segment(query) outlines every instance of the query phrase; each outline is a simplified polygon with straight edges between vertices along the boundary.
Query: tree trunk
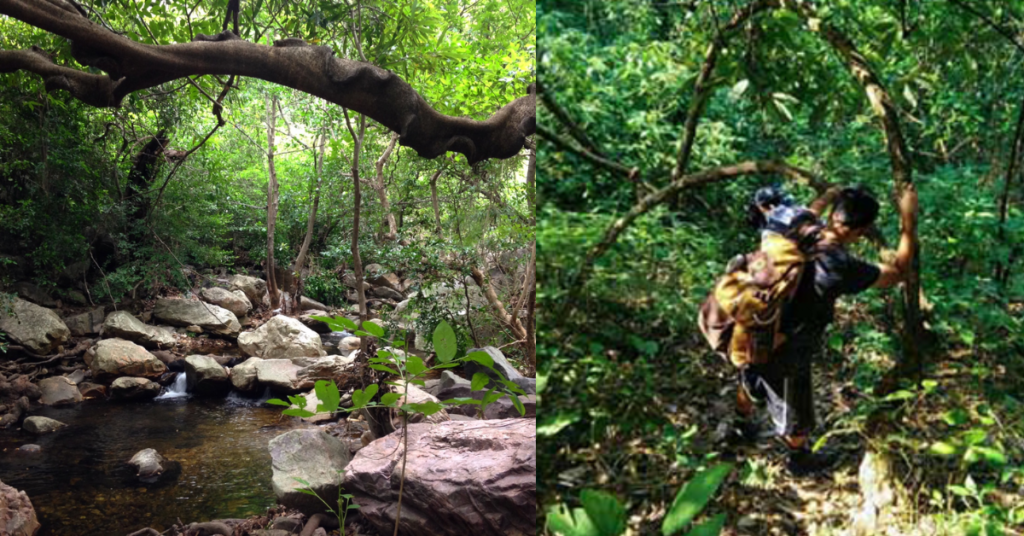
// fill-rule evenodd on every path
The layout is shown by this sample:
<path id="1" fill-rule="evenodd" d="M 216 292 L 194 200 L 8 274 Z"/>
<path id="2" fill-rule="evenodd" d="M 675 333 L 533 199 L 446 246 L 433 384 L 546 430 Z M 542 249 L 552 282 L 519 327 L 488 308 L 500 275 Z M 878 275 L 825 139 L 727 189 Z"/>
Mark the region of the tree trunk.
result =
<path id="1" fill-rule="evenodd" d="M 437 235 L 441 235 L 442 231 L 437 192 L 437 181 L 443 170 L 444 169 L 440 169 L 430 178 L 431 197 L 436 226 L 435 229 Z"/>
<path id="2" fill-rule="evenodd" d="M 535 209 L 536 193 L 535 179 L 536 171 L 536 147 L 534 146 L 530 152 L 526 179 L 527 183 L 527 193 L 528 211 L 530 219 L 532 225 L 535 225 L 536 221 Z"/>
<path id="3" fill-rule="evenodd" d="M 301 311 L 301 294 L 304 287 L 303 282 L 302 271 L 312 239 L 320 197 L 320 193 L 322 178 L 322 171 L 326 140 L 326 129 L 321 133 L 319 146 L 318 150 L 319 154 L 314 153 L 316 160 L 316 183 L 314 197 L 308 219 L 306 233 L 298 255 L 291 269 L 296 282 L 295 303 L 297 309 Z"/>
<path id="4" fill-rule="evenodd" d="M 489 282 L 485 278 L 483 272 L 474 266 L 471 270 L 472 276 L 477 285 L 482 289 L 487 300 L 498 319 L 510 329 L 518 341 L 523 341 L 528 338 L 526 331 L 518 319 L 518 311 L 515 310 L 509 313 L 497 296 Z"/>
<path id="5" fill-rule="evenodd" d="M 353 156 L 351 170 L 354 188 L 354 207 L 353 216 L 352 249 L 357 297 L 359 308 L 360 323 L 368 321 L 368 313 L 363 285 L 363 270 L 358 243 L 360 227 L 361 195 L 359 173 L 359 157 L 365 133 L 365 116 L 361 115 L 358 136 L 352 128 L 346 110 L 345 113 L 346 123 L 354 141 Z M 361 344 L 365 350 L 365 340 Z"/>
<path id="6" fill-rule="evenodd" d="M 398 231 L 396 220 L 391 210 L 387 195 L 386 186 L 383 173 L 383 169 L 392 153 L 395 147 L 398 137 L 398 133 L 392 133 L 389 144 L 384 152 L 375 164 L 376 172 L 375 180 L 370 184 L 379 197 L 389 230 L 387 240 L 396 240 Z"/>
<path id="7" fill-rule="evenodd" d="M 528 375 L 532 374 L 536 372 L 536 326 L 535 317 L 536 295 L 536 239 L 531 244 L 531 257 L 528 266 L 523 291 L 526 295 L 527 315 L 525 321 L 526 342 L 524 345 L 524 351 L 529 368 Z M 512 313 L 517 314 L 517 311 Z"/>
<path id="8" fill-rule="evenodd" d="M 1003 190 L 1000 201 L 998 236 L 1001 245 L 1006 245 L 1005 238 L 1005 227 L 1007 218 L 1012 181 L 1018 173 L 1022 148 L 1024 144 L 1024 102 L 1021 102 L 1013 145 L 1007 167 Z M 1001 261 L 997 262 L 995 273 L 996 280 L 1004 285 L 1009 282 L 1010 266 L 1009 259 L 1006 265 Z"/>
<path id="9" fill-rule="evenodd" d="M 280 303 L 280 295 L 276 280 L 274 252 L 275 227 L 278 205 L 278 187 L 274 162 L 274 131 L 276 123 L 276 116 L 277 96 L 267 98 L 268 116 L 268 188 L 267 219 L 267 256 L 265 269 L 269 296 L 272 310 L 278 308 Z"/>

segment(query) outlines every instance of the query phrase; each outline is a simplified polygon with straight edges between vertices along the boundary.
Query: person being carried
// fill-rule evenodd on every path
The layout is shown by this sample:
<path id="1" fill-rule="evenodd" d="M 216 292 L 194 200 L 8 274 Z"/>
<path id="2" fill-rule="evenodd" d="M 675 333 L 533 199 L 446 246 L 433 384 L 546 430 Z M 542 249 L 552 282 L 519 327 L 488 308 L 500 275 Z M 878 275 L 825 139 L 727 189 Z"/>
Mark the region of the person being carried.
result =
<path id="1" fill-rule="evenodd" d="M 757 440 L 758 431 L 753 421 L 758 405 L 766 405 L 776 433 L 788 448 L 787 469 L 794 475 L 801 476 L 827 469 L 832 460 L 809 449 L 809 436 L 815 424 L 811 375 L 812 364 L 822 351 L 825 331 L 834 318 L 835 304 L 840 296 L 857 294 L 871 288 L 890 288 L 904 280 L 911 264 L 913 237 L 916 232 L 917 194 L 912 187 L 903 193 L 899 203 L 902 228 L 900 243 L 893 261 L 873 264 L 851 255 L 846 248 L 861 239 L 877 217 L 880 204 L 867 190 L 858 186 L 831 191 L 811 205 L 810 211 L 819 216 L 833 196 L 835 203 L 826 225 L 817 235 L 813 256 L 806 264 L 792 298 L 783 306 L 779 329 L 783 336 L 781 345 L 774 349 L 768 362 L 744 364 L 740 369 L 740 380 L 737 394 L 738 432 L 748 441 Z M 778 204 L 765 213 L 767 225 L 771 225 L 773 215 L 782 204 Z"/>

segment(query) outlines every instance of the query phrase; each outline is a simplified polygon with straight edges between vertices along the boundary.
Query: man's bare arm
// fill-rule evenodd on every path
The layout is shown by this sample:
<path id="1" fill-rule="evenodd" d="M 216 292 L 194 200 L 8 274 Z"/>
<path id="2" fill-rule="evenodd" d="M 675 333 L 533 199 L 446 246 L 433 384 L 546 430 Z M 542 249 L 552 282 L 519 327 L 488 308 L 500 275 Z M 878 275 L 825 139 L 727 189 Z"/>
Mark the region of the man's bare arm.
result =
<path id="1" fill-rule="evenodd" d="M 908 271 L 913 258 L 913 237 L 916 233 L 917 213 L 918 203 L 916 190 L 911 185 L 903 194 L 900 201 L 901 223 L 902 231 L 899 245 L 893 262 L 879 263 L 880 276 L 872 288 L 889 288 L 904 280 Z"/>
<path id="2" fill-rule="evenodd" d="M 829 206 L 833 204 L 835 200 L 842 188 L 838 186 L 832 186 L 809 204 L 808 209 L 817 216 L 820 217 Z"/>

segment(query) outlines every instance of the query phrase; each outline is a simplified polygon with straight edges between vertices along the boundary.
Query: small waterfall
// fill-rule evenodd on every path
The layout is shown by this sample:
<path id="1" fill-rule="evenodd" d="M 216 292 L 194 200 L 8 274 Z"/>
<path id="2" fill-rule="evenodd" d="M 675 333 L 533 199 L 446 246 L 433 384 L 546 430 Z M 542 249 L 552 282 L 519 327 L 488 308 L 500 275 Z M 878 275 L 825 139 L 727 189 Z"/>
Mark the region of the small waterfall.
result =
<path id="1" fill-rule="evenodd" d="M 186 390 L 187 386 L 187 380 L 186 373 L 179 372 L 173 384 L 165 388 L 163 393 L 156 397 L 157 400 L 179 398 L 189 396 Z"/>

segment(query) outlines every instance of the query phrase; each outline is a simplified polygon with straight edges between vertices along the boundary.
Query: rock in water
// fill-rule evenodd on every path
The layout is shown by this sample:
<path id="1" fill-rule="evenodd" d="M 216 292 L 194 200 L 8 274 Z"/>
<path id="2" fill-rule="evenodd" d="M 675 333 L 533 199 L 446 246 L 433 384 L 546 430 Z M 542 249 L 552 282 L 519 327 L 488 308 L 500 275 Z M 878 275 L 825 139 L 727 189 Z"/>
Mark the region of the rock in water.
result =
<path id="1" fill-rule="evenodd" d="M 298 374 L 303 368 L 287 359 L 271 359 L 257 362 L 255 366 L 257 373 L 257 380 L 260 384 L 269 386 L 275 393 L 294 394 L 313 387 L 313 383 L 303 384 L 299 380 Z"/>
<path id="2" fill-rule="evenodd" d="M 165 329 L 147 325 L 142 322 L 126 311 L 116 311 L 107 316 L 103 325 L 103 336 L 108 337 L 115 337 L 131 341 L 147 348 L 155 349 L 172 347 L 176 343 L 173 335 Z"/>
<path id="3" fill-rule="evenodd" d="M 250 357 L 249 359 L 231 369 L 230 377 L 232 385 L 240 391 L 250 393 L 257 391 L 259 388 L 257 366 L 263 359 L 256 357 Z"/>
<path id="4" fill-rule="evenodd" d="M 168 461 L 154 449 L 148 448 L 138 452 L 130 459 L 128 463 L 136 468 L 137 476 L 145 479 L 157 476 L 164 472 L 164 465 Z"/>
<path id="5" fill-rule="evenodd" d="M 293 478 L 300 478 L 308 482 L 312 490 L 329 502 L 338 496 L 338 488 L 342 482 L 340 471 L 346 467 L 351 459 L 346 445 L 336 438 L 318 429 L 292 430 L 275 438 L 269 442 L 273 473 L 272 482 L 279 503 L 288 507 L 298 509 L 307 515 L 326 511 L 324 504 L 316 498 L 297 491 L 303 485 Z"/>
<path id="6" fill-rule="evenodd" d="M 320 337 L 317 333 L 303 325 L 299 320 L 281 315 L 277 315 L 254 331 L 241 333 L 238 338 L 239 347 L 245 355 L 260 357 L 266 359 L 313 357 L 321 357 L 326 355 L 323 349 Z"/>
<path id="7" fill-rule="evenodd" d="M 474 348 L 467 350 L 467 355 L 474 352 L 481 351 L 487 353 L 494 361 L 493 368 L 504 375 L 504 379 L 515 382 L 517 378 L 523 377 L 507 360 L 500 350 L 494 347 L 488 346 L 481 348 Z M 476 372 L 482 372 L 493 378 L 497 377 L 494 371 L 472 361 L 467 361 L 464 368 L 467 376 L 471 378 Z"/>
<path id="8" fill-rule="evenodd" d="M 209 356 L 199 355 L 192 355 L 185 358 L 185 370 L 187 381 L 187 391 L 200 395 L 222 395 L 230 391 L 231 385 L 228 373 L 223 366 Z"/>
<path id="9" fill-rule="evenodd" d="M 140 346 L 122 339 L 105 339 L 100 341 L 87 352 L 85 357 L 91 368 L 94 378 L 101 381 L 105 381 L 122 376 L 143 376 L 156 378 L 167 371 L 167 367 L 155 356 Z"/>
<path id="10" fill-rule="evenodd" d="M 22 491 L 0 482 L 0 534 L 12 536 L 34 536 L 40 527 L 35 511 L 27 495 Z"/>
<path id="11" fill-rule="evenodd" d="M 178 299 L 158 299 L 153 310 L 153 317 L 172 325 L 185 327 L 194 325 L 200 327 L 203 331 L 226 336 L 237 336 L 241 328 L 236 316 L 232 312 L 218 306 L 199 301 Z"/>
<path id="12" fill-rule="evenodd" d="M 4 313 L 4 308 L 0 308 L 0 331 L 6 332 L 14 342 L 25 347 L 32 352 L 43 355 L 52 353 L 70 337 L 70 331 L 60 318 L 54 311 L 34 304 L 16 297 L 13 304 L 13 317 Z"/>
<path id="13" fill-rule="evenodd" d="M 145 378 L 131 377 L 119 377 L 111 385 L 111 393 L 114 398 L 125 400 L 146 399 L 155 397 L 159 395 L 161 388 L 159 384 Z"/>
<path id="14" fill-rule="evenodd" d="M 252 304 L 244 292 L 240 290 L 230 291 L 217 287 L 201 289 L 199 297 L 208 303 L 219 306 L 230 311 L 238 317 L 246 316 L 252 308 Z"/>
<path id="15" fill-rule="evenodd" d="M 242 275 L 234 275 L 229 278 L 228 282 L 232 291 L 238 290 L 244 293 L 252 305 L 261 303 L 263 297 L 267 290 L 266 282 L 258 278 Z"/>
<path id="16" fill-rule="evenodd" d="M 56 431 L 67 425 L 59 421 L 45 417 L 39 416 L 32 416 L 26 418 L 23 424 L 23 429 L 28 432 L 36 434 L 42 434 Z"/>
<path id="17" fill-rule="evenodd" d="M 410 424 L 408 431 L 408 454 L 399 533 L 452 536 L 472 535 L 523 536 L 536 534 L 536 433 L 534 421 L 522 419 L 489 422 L 487 426 L 481 426 L 479 421 L 450 421 L 437 424 Z M 362 516 L 384 534 L 393 529 L 401 471 L 401 430 L 371 443 L 358 452 L 346 470 L 344 488 L 354 495 Z"/>
<path id="18" fill-rule="evenodd" d="M 45 405 L 72 405 L 82 401 L 83 397 L 74 382 L 63 376 L 56 376 L 41 380 L 39 383 L 39 388 L 42 394 L 39 402 Z"/>

